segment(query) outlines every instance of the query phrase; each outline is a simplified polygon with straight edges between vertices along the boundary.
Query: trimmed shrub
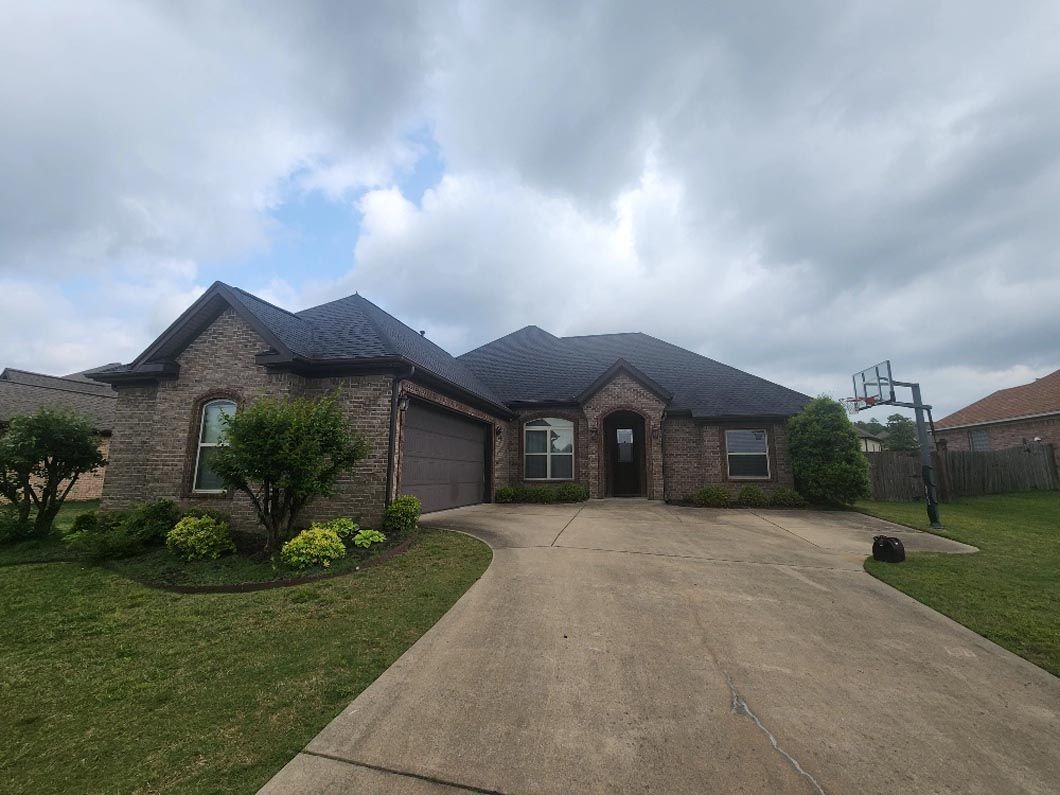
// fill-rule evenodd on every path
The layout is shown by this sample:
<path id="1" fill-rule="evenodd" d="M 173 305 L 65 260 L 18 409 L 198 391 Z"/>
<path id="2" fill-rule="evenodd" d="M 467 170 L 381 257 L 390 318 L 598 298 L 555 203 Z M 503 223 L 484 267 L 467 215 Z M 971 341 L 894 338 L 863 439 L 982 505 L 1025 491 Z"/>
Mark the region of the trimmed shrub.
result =
<path id="1" fill-rule="evenodd" d="M 703 507 L 723 508 L 732 506 L 732 499 L 728 490 L 721 486 L 713 485 L 709 485 L 702 488 L 693 495 L 693 503 L 698 506 Z"/>
<path id="2" fill-rule="evenodd" d="M 376 530 L 368 529 L 358 531 L 352 540 L 353 544 L 359 547 L 367 549 L 374 544 L 382 543 L 386 541 L 386 536 L 382 533 Z"/>
<path id="3" fill-rule="evenodd" d="M 138 538 L 145 543 L 163 542 L 169 532 L 181 518 L 179 510 L 175 502 L 168 499 L 160 499 L 152 502 L 141 503 L 130 508 L 126 513 L 124 520 L 125 529 L 129 535 Z"/>
<path id="4" fill-rule="evenodd" d="M 217 521 L 210 517 L 184 517 L 170 530 L 166 537 L 166 547 L 175 555 L 184 561 L 207 560 L 214 560 L 227 553 L 235 552 L 235 548 L 228 525 Z"/>
<path id="5" fill-rule="evenodd" d="M 333 531 L 345 543 L 349 543 L 359 531 L 359 526 L 351 517 L 339 517 L 322 523 L 312 523 L 311 528 L 321 528 Z"/>
<path id="6" fill-rule="evenodd" d="M 516 492 L 515 488 L 509 486 L 505 486 L 497 489 L 495 493 L 494 500 L 497 503 L 511 503 L 515 502 Z"/>
<path id="7" fill-rule="evenodd" d="M 332 561 L 346 556 L 345 545 L 334 530 L 316 526 L 299 533 L 282 546 L 280 556 L 283 563 L 295 569 L 305 569 L 315 565 L 328 567 Z"/>
<path id="8" fill-rule="evenodd" d="M 416 497 L 409 495 L 403 495 L 395 498 L 384 510 L 383 529 L 387 532 L 393 534 L 400 534 L 414 530 L 421 512 L 421 503 Z"/>
<path id="9" fill-rule="evenodd" d="M 736 497 L 736 501 L 740 506 L 750 508 L 764 508 L 769 506 L 769 497 L 759 486 L 753 485 L 745 485 L 739 491 Z"/>
<path id="10" fill-rule="evenodd" d="M 787 487 L 783 487 L 775 490 L 770 496 L 769 502 L 771 507 L 776 508 L 790 508 L 794 509 L 805 508 L 807 504 L 806 500 L 795 490 Z"/>
<path id="11" fill-rule="evenodd" d="M 588 488 L 580 483 L 571 482 L 560 485 L 556 490 L 556 497 L 558 502 L 579 502 L 588 500 L 589 496 Z"/>
<path id="12" fill-rule="evenodd" d="M 849 504 L 860 498 L 868 495 L 870 485 L 868 460 L 861 450 L 858 435 L 851 423 L 842 404 L 822 395 L 805 406 L 801 413 L 790 418 L 788 422 L 789 447 L 796 486 L 807 499 L 815 503 L 834 503 Z"/>

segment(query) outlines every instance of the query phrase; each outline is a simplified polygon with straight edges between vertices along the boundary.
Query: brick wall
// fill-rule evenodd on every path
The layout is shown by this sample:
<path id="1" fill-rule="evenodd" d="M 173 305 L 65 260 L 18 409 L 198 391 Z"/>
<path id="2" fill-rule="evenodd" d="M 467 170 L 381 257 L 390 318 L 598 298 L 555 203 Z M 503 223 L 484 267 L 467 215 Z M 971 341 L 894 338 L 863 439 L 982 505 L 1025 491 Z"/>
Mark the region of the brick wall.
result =
<path id="1" fill-rule="evenodd" d="M 697 422 L 690 417 L 672 416 L 663 420 L 663 439 L 664 471 L 666 484 L 665 495 L 666 500 L 683 500 L 705 485 L 721 485 L 735 493 L 746 484 L 757 485 L 767 492 L 779 487 L 793 487 L 794 481 L 788 448 L 786 422 L 708 424 Z M 763 429 L 767 431 L 770 471 L 769 480 L 730 480 L 728 476 L 724 431 L 738 429 Z"/>
<path id="2" fill-rule="evenodd" d="M 197 495 L 191 492 L 202 403 L 211 398 L 229 397 L 242 406 L 261 397 L 317 396 L 338 388 L 350 424 L 369 439 L 370 456 L 338 484 L 335 496 L 325 504 L 310 504 L 301 522 L 338 515 L 356 515 L 366 524 L 379 524 L 383 507 L 388 446 L 391 375 L 371 375 L 332 379 L 306 379 L 290 373 L 270 373 L 254 362 L 254 356 L 266 348 L 264 341 L 229 308 L 198 336 L 179 356 L 180 376 L 154 385 L 120 387 L 110 451 L 110 464 L 103 491 L 103 509 L 122 508 L 134 502 L 165 497 L 175 499 L 185 508 L 195 506 L 230 512 L 236 529 L 255 529 L 259 526 L 248 499 L 241 494 Z"/>

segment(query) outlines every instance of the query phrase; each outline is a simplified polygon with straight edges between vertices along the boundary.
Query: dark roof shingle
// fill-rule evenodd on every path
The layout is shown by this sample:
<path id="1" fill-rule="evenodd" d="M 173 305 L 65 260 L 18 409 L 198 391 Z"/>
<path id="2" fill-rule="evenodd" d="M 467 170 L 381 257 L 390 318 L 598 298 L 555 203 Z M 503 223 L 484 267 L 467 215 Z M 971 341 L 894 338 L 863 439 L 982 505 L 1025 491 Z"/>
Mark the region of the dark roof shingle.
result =
<path id="1" fill-rule="evenodd" d="M 623 359 L 674 395 L 668 409 L 672 412 L 690 412 L 694 417 L 713 418 L 764 415 L 785 416 L 797 413 L 811 399 L 805 395 L 643 333 L 623 333 L 559 338 L 535 326 L 529 326 L 458 357 L 507 402 L 570 402 L 619 359 Z"/>

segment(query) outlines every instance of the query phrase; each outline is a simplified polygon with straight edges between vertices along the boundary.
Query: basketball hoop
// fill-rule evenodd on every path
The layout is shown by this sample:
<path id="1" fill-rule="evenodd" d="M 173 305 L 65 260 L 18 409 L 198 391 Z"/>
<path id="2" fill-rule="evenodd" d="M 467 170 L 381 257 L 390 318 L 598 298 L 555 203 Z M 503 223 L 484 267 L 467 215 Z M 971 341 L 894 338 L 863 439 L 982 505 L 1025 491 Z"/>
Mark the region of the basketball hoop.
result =
<path id="1" fill-rule="evenodd" d="M 875 396 L 857 396 L 844 398 L 841 400 L 845 405 L 846 410 L 849 415 L 853 415 L 862 410 L 873 408 L 877 404 L 878 400 Z"/>

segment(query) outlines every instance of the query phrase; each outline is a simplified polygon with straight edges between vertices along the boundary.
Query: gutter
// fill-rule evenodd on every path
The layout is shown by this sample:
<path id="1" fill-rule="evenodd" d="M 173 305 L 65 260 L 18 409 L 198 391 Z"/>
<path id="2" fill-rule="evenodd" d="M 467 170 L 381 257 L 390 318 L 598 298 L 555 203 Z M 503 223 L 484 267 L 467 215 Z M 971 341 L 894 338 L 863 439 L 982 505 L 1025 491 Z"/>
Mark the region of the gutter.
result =
<path id="1" fill-rule="evenodd" d="M 384 507 L 389 506 L 393 498 L 391 492 L 394 477 L 395 461 L 397 446 L 397 431 L 400 395 L 403 380 L 412 377 L 416 371 L 416 365 L 410 365 L 408 372 L 403 375 L 395 374 L 392 383 L 387 468 L 386 491 Z"/>

